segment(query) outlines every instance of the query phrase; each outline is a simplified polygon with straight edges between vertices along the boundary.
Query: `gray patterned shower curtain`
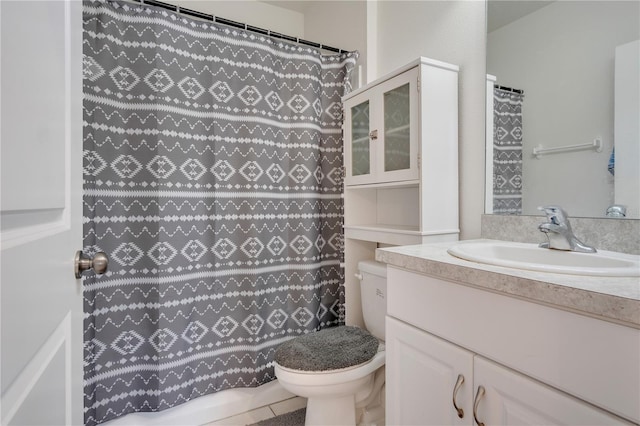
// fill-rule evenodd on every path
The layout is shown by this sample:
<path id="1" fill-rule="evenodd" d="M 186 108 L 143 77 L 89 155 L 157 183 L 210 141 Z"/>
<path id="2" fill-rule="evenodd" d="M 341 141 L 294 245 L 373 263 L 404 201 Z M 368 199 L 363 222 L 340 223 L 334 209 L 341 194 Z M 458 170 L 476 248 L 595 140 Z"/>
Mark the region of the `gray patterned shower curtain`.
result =
<path id="1" fill-rule="evenodd" d="M 493 181 L 493 213 L 517 215 L 522 213 L 522 145 L 522 107 L 524 94 L 494 88 L 494 121 L 493 162 L 494 166 Z"/>
<path id="2" fill-rule="evenodd" d="M 102 250 L 111 256 L 107 274 L 87 277 L 84 282 L 85 424 L 97 424 L 131 412 L 163 410 L 205 394 L 229 388 L 256 386 L 274 379 L 272 364 L 275 347 L 296 335 L 344 323 L 344 299 L 342 259 L 342 96 L 346 93 L 357 53 L 326 56 L 317 51 L 235 29 L 191 19 L 158 8 L 115 1 L 84 2 L 84 249 L 89 255 Z"/>

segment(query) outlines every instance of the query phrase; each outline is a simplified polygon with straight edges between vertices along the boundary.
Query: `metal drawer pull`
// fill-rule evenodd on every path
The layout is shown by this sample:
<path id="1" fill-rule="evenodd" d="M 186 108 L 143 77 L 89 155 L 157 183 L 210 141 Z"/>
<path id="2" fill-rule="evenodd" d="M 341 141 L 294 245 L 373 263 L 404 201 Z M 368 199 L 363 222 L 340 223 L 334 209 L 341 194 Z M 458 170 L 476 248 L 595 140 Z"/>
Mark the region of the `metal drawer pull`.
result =
<path id="1" fill-rule="evenodd" d="M 477 415 L 477 411 L 479 403 L 481 399 L 485 394 L 485 389 L 483 386 L 479 386 L 476 395 L 474 403 L 473 412 L 474 419 L 477 425 L 480 426 L 485 426 L 484 423 L 479 421 Z"/>
<path id="2" fill-rule="evenodd" d="M 459 374 L 453 391 L 453 395 L 452 397 L 453 401 L 453 405 L 457 412 L 459 418 L 464 418 L 464 413 L 463 409 L 458 407 L 456 403 L 456 397 L 458 392 L 460 388 L 464 382 L 464 376 L 461 374 Z"/>
<path id="3" fill-rule="evenodd" d="M 369 133 L 369 135 L 370 139 L 374 140 L 378 138 L 378 130 L 374 130 Z"/>

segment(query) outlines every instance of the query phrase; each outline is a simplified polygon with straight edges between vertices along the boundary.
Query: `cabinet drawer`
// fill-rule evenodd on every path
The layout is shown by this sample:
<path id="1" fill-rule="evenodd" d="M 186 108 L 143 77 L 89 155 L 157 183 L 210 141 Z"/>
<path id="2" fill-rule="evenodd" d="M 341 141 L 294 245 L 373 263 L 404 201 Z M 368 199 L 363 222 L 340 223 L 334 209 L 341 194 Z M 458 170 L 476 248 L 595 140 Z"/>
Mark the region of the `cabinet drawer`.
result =
<path id="1" fill-rule="evenodd" d="M 640 422 L 640 330 L 634 329 L 584 316 L 403 270 L 389 266 L 388 271 L 388 314 L 481 355 L 634 422 Z"/>

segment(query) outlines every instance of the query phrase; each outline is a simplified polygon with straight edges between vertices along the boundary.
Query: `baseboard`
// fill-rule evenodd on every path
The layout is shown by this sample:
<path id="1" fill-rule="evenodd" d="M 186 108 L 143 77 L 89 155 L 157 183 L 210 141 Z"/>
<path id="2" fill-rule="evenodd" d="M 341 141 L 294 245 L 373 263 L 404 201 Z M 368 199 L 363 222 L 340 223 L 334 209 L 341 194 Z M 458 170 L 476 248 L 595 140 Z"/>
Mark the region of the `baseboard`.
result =
<path id="1" fill-rule="evenodd" d="M 173 425 L 197 426 L 246 412 L 256 408 L 273 404 L 296 396 L 283 389 L 279 382 L 275 380 L 264 385 L 254 388 L 247 388 L 231 389 L 200 397 L 179 406 L 159 412 L 151 413 L 132 413 L 106 423 L 111 426 L 148 426 Z"/>

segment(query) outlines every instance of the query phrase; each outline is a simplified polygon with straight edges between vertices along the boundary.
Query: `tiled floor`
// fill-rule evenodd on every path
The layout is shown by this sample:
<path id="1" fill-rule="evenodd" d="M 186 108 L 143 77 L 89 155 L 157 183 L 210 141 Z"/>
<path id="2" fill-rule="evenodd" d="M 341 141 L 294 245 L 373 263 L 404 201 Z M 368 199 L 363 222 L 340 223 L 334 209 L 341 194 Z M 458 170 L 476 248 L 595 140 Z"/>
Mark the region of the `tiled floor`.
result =
<path id="1" fill-rule="evenodd" d="M 307 401 L 305 398 L 296 397 L 268 406 L 261 407 L 235 416 L 209 423 L 203 426 L 242 426 L 251 424 L 286 413 L 297 410 L 306 406 Z"/>

